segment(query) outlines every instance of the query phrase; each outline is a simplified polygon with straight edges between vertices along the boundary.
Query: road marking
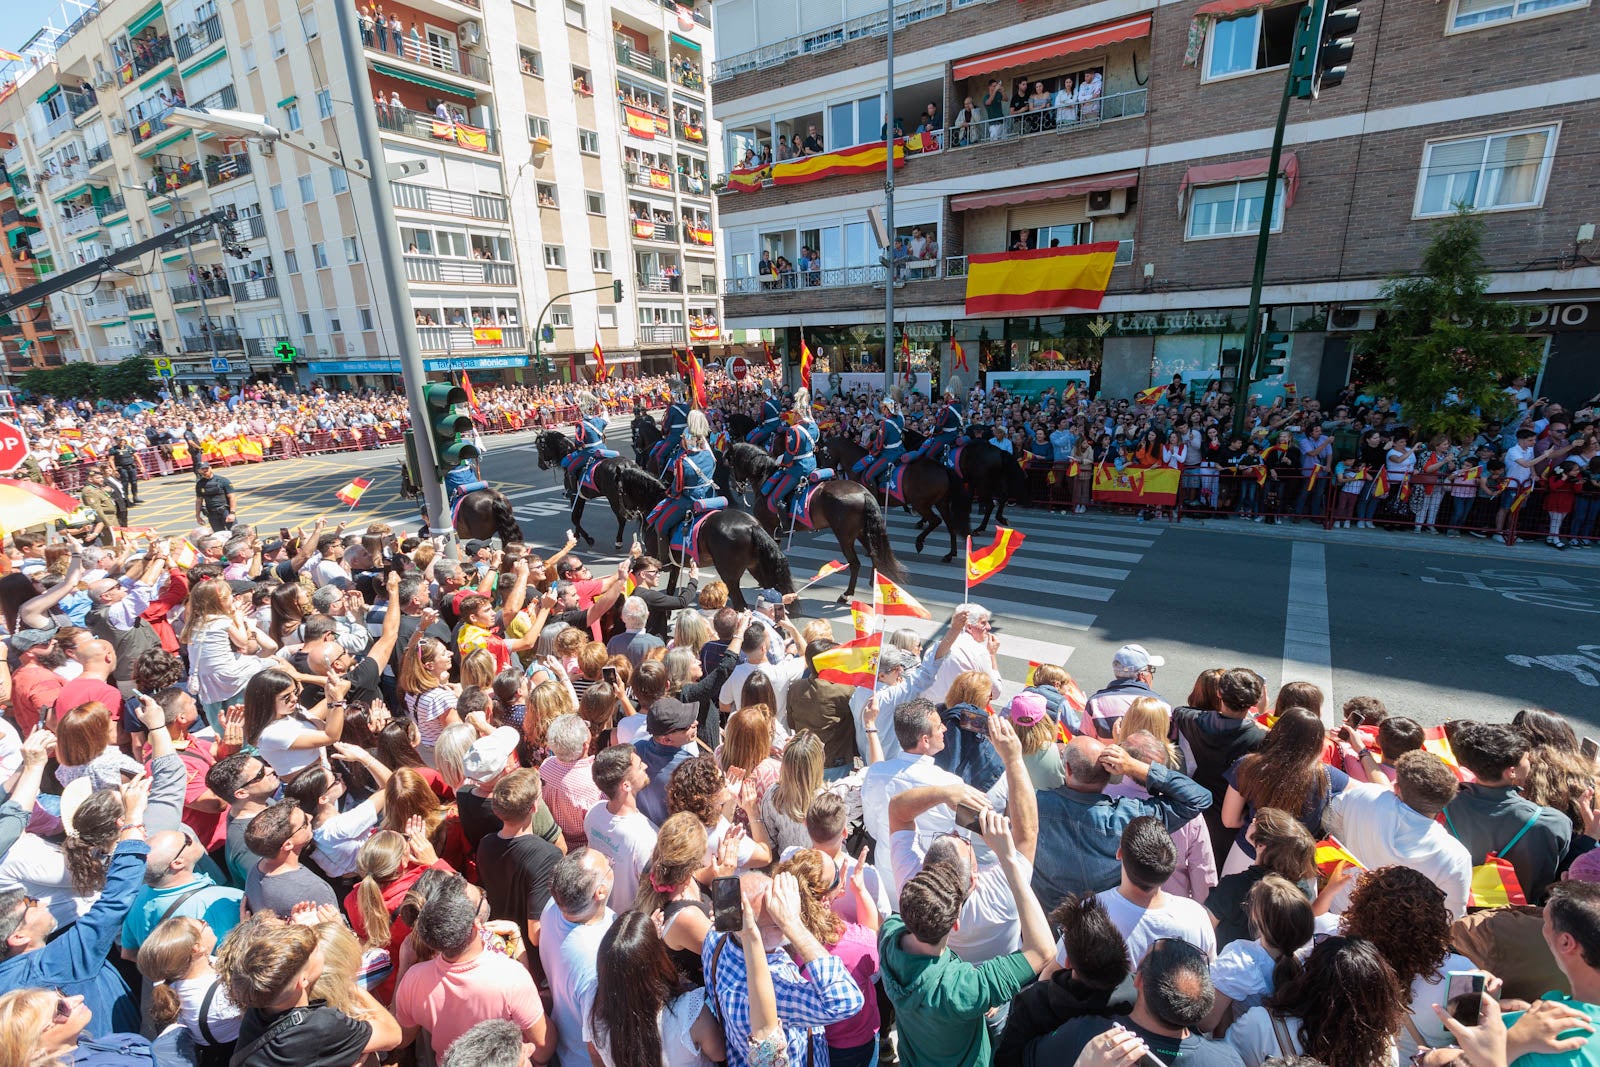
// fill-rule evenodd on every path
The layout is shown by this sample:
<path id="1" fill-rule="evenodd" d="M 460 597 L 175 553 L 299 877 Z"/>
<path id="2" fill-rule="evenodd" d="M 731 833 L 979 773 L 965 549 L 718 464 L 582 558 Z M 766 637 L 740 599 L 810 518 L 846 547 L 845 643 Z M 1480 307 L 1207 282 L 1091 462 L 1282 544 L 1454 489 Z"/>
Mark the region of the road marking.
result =
<path id="1" fill-rule="evenodd" d="M 1600 687 L 1600 645 L 1580 645 L 1574 654 L 1554 654 L 1535 656 L 1512 654 L 1504 658 L 1514 665 L 1527 668 L 1542 667 L 1561 673 L 1570 674 L 1579 684 L 1589 687 Z"/>
<path id="2" fill-rule="evenodd" d="M 1333 696 L 1331 651 L 1325 546 L 1318 542 L 1292 542 L 1286 612 L 1281 682 L 1306 681 L 1316 685 L 1331 702 Z"/>

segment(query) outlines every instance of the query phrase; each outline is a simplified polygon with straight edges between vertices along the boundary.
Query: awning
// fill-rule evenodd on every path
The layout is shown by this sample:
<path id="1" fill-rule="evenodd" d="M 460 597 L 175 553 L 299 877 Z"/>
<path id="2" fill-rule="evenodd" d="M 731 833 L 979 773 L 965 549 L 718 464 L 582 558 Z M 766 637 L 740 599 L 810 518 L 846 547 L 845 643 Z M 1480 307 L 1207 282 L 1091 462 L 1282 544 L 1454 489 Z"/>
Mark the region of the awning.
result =
<path id="1" fill-rule="evenodd" d="M 130 38 L 163 14 L 162 4 L 158 1 L 128 24 L 124 31 Z"/>
<path id="2" fill-rule="evenodd" d="M 953 75 L 957 81 L 1005 69 L 1027 66 L 1079 52 L 1088 51 L 1150 35 L 1152 16 L 1142 15 L 982 54 L 955 64 Z"/>
<path id="3" fill-rule="evenodd" d="M 1055 200 L 1087 195 L 1094 192 L 1123 188 L 1131 188 L 1138 185 L 1138 171 L 1127 171 L 1092 177 L 1042 183 L 1008 191 L 975 193 L 952 197 L 949 203 L 951 211 L 964 211 Z"/>
<path id="4" fill-rule="evenodd" d="M 1269 172 L 1270 156 L 1263 156 L 1240 161 L 1188 168 L 1180 184 L 1179 195 L 1179 212 L 1184 213 L 1188 200 L 1187 193 L 1191 187 L 1223 183 L 1264 179 Z M 1284 208 L 1292 207 L 1296 193 L 1300 171 L 1297 155 L 1291 151 L 1281 156 L 1279 172 L 1285 182 Z"/>
<path id="5" fill-rule="evenodd" d="M 396 78 L 444 93 L 470 100 L 476 103 L 476 96 L 474 92 L 408 70 L 379 63 L 373 63 L 372 67 L 377 73 Z"/>
<path id="6" fill-rule="evenodd" d="M 669 33 L 669 37 L 672 42 L 684 48 L 699 52 L 701 51 L 701 46 L 695 42 L 691 40 L 674 33 Z"/>
<path id="7" fill-rule="evenodd" d="M 61 91 L 61 86 L 57 85 L 53 85 L 47 89 L 44 93 L 37 98 L 37 102 L 43 103 Z"/>
<path id="8" fill-rule="evenodd" d="M 1270 6 L 1278 0 L 1211 0 L 1195 10 L 1193 17 L 1225 18 L 1229 16 Z"/>
<path id="9" fill-rule="evenodd" d="M 214 52 L 209 56 L 181 72 L 182 77 L 187 78 L 226 58 L 227 54 L 226 47 Z"/>

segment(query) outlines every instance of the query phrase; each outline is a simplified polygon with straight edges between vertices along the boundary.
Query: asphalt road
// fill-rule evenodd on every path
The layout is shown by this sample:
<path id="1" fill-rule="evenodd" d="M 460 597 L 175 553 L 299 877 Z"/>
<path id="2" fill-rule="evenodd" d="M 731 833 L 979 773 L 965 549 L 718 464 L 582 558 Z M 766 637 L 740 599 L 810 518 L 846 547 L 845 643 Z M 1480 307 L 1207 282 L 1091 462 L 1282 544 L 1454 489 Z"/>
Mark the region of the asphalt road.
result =
<path id="1" fill-rule="evenodd" d="M 1600 550 L 1557 552 L 1533 541 L 1516 545 L 1382 531 L 1326 531 L 1310 526 L 1268 526 L 1219 521 L 1135 523 L 1130 517 L 1050 515 L 1016 507 L 1009 518 L 1028 538 L 1007 570 L 974 591 L 973 599 L 993 609 L 1002 638 L 1002 671 L 1009 691 L 1021 687 L 1030 661 L 1064 663 L 1087 692 L 1105 684 L 1116 647 L 1135 640 L 1166 659 L 1155 686 L 1169 700 L 1182 701 L 1199 671 L 1214 666 L 1252 666 L 1274 688 L 1285 681 L 1314 680 L 1339 703 L 1356 695 L 1377 695 L 1393 710 L 1429 723 L 1472 717 L 1503 720 L 1522 707 L 1542 706 L 1565 714 L 1583 734 L 1600 736 Z M 415 529 L 416 507 L 398 497 L 398 448 L 233 468 L 224 472 L 240 490 L 242 517 L 264 531 L 310 523 L 320 514 L 358 529 L 377 519 Z M 530 543 L 557 546 L 570 523 L 557 472 L 538 470 L 531 434 L 491 439 L 483 467 L 487 479 L 510 495 Z M 895 509 L 888 514 L 894 549 L 911 577 L 907 587 L 935 616 L 917 628 L 936 634 L 963 596 L 960 562 L 941 564 L 937 535 L 920 557 L 914 553 L 912 520 Z M 193 526 L 192 481 L 182 475 L 149 483 L 131 522 L 173 532 Z M 839 553 L 831 534 L 802 533 L 787 546 L 792 570 L 801 582 Z M 803 596 L 803 613 L 832 618 L 841 637 L 849 628 L 848 613 L 833 602 L 846 583 L 843 574 L 825 579 Z M 594 559 L 614 561 L 610 509 L 601 501 L 589 505 L 584 522 L 597 541 Z M 374 479 L 357 509 L 346 509 L 333 494 L 353 477 Z M 631 456 L 620 425 L 613 430 L 614 447 Z"/>

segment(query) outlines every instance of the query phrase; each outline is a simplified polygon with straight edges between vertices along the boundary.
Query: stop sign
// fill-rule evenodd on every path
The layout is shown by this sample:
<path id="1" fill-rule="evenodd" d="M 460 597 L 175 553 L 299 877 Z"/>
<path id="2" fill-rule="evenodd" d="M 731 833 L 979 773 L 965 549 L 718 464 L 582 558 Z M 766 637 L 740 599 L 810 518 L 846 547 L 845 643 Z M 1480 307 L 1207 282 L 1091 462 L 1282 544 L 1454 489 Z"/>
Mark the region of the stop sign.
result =
<path id="1" fill-rule="evenodd" d="M 9 474 L 21 466 L 28 454 L 28 446 L 24 433 L 18 425 L 8 421 L 0 421 L 0 473 Z"/>
<path id="2" fill-rule="evenodd" d="M 728 361 L 729 372 L 736 382 L 745 380 L 749 373 L 749 363 L 743 356 L 735 356 Z"/>

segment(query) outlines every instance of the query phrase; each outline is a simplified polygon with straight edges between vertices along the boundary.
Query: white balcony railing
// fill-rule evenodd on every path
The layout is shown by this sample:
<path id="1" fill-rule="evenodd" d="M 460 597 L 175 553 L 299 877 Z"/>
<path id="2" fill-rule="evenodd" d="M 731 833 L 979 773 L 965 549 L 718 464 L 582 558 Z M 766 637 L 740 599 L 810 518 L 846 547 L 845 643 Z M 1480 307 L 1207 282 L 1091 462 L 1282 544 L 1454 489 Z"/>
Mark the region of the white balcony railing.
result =
<path id="1" fill-rule="evenodd" d="M 1046 134 L 1064 134 L 1092 129 L 1107 121 L 1144 116 L 1147 104 L 1147 90 L 1142 88 L 1056 107 L 1010 115 L 995 120 L 981 119 L 970 124 L 948 126 L 945 147 L 952 148 L 975 147 L 1000 141 Z"/>
<path id="2" fill-rule="evenodd" d="M 886 12 L 880 10 L 856 18 L 828 25 L 748 51 L 716 59 L 710 79 L 715 82 L 748 71 L 776 66 L 796 57 L 830 50 L 855 41 L 883 36 L 887 34 L 888 20 Z M 994 0 L 906 0 L 894 7 L 895 29 L 899 31 L 910 25 L 956 10 Z"/>
<path id="3" fill-rule="evenodd" d="M 61 223 L 61 232 L 67 236 L 75 236 L 99 228 L 101 224 L 99 217 L 95 211 L 88 209 L 84 209 L 76 214 L 63 219 Z"/>
<path id="4" fill-rule="evenodd" d="M 407 278 L 413 282 L 462 284 L 517 285 L 516 269 L 513 263 L 489 260 L 420 255 L 404 256 Z"/>

